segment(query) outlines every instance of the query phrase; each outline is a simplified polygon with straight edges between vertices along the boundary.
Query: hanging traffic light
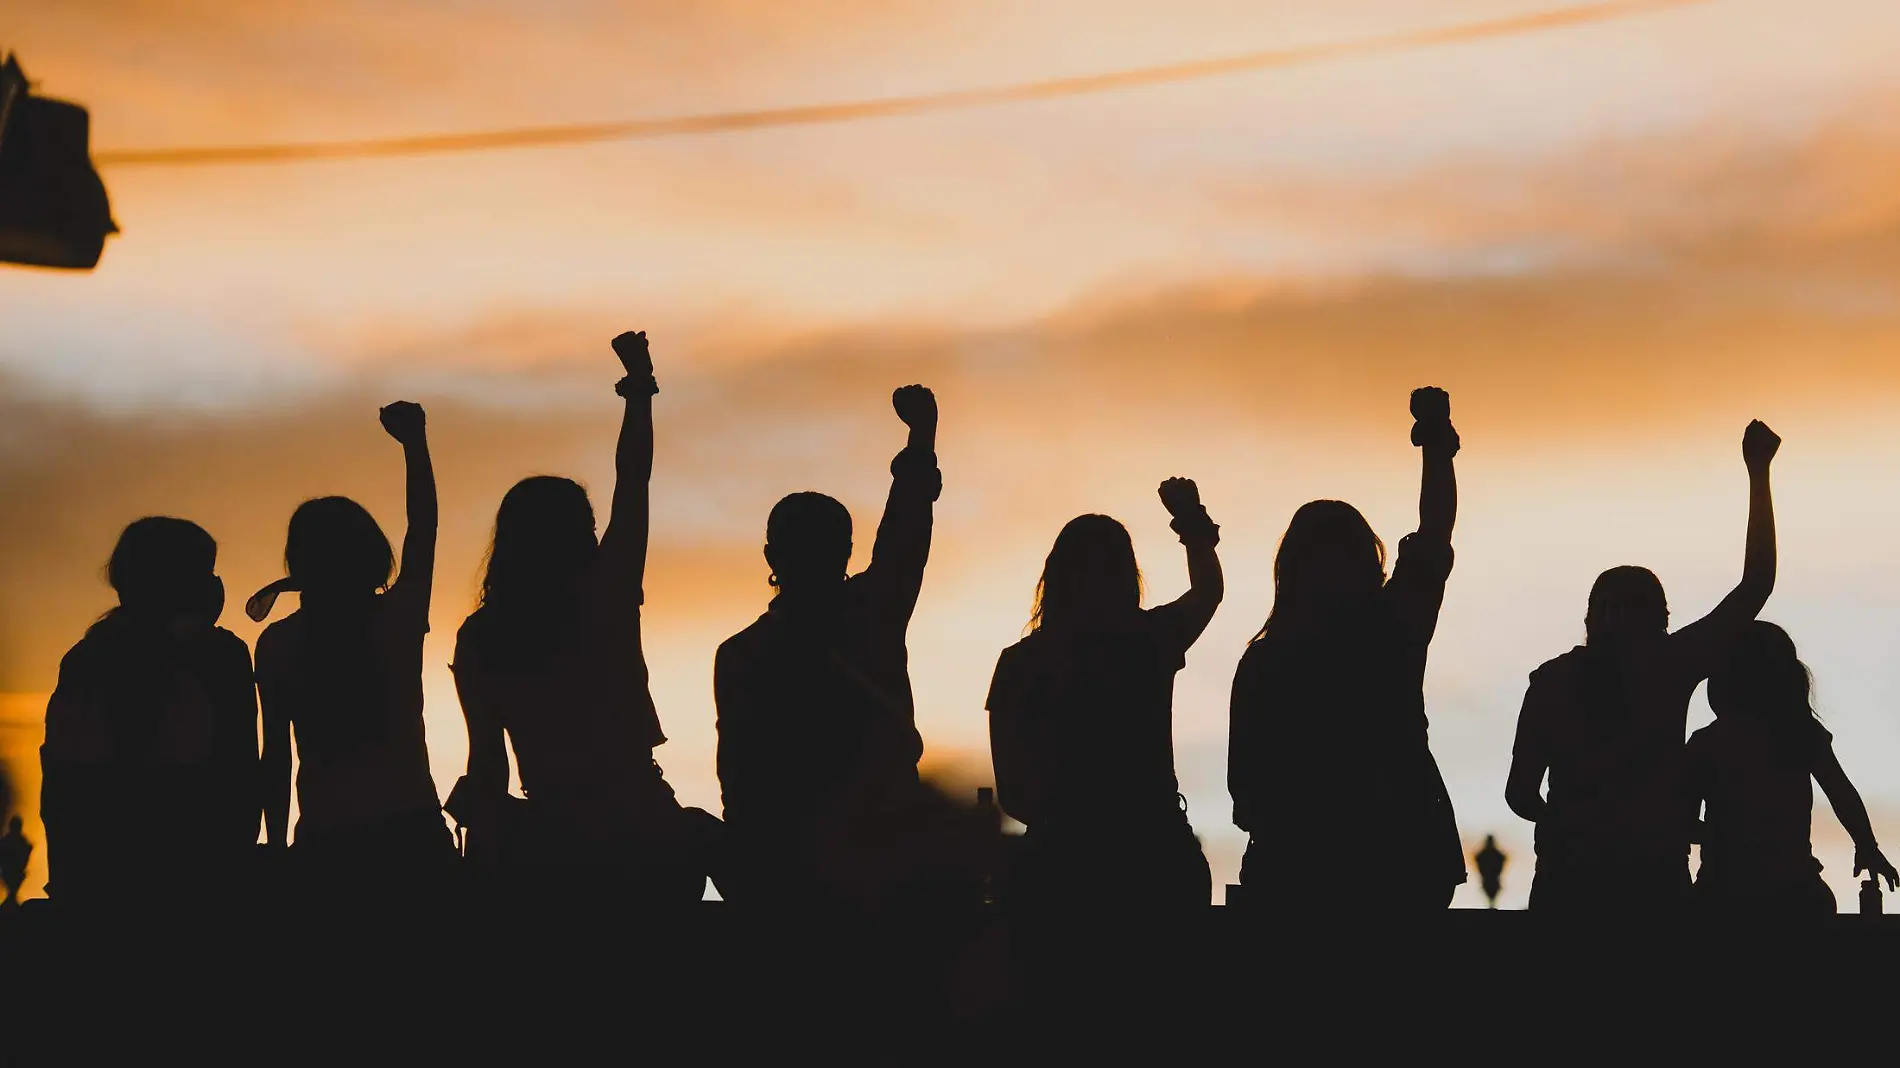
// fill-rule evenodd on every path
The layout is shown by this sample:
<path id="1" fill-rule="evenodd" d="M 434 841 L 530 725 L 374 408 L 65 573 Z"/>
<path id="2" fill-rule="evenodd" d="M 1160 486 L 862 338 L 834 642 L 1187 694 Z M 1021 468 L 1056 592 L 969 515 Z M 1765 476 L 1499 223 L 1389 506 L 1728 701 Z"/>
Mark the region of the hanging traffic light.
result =
<path id="1" fill-rule="evenodd" d="M 89 157 L 89 113 L 80 105 L 33 95 L 17 60 L 10 53 L 0 65 L 0 262 L 46 267 L 88 270 L 97 265 L 106 236 L 119 231 L 111 216 L 106 190 Z"/>

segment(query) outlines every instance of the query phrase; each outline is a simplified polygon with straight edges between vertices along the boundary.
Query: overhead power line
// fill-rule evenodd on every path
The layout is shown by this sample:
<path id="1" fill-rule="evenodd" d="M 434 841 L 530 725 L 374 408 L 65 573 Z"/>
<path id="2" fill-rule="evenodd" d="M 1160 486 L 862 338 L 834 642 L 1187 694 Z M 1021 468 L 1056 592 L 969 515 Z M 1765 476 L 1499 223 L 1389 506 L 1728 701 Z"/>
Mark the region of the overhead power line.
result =
<path id="1" fill-rule="evenodd" d="M 1698 5 L 1708 0 L 1611 0 L 1492 20 L 1402 32 L 1355 40 L 1284 48 L 1179 63 L 997 86 L 846 102 L 589 123 L 551 125 L 473 132 L 339 141 L 112 150 L 95 153 L 97 165 L 114 167 L 248 164 L 384 158 L 541 147 L 848 122 L 1080 96 L 1255 71 L 1495 38 L 1606 21 L 1666 9 Z"/>

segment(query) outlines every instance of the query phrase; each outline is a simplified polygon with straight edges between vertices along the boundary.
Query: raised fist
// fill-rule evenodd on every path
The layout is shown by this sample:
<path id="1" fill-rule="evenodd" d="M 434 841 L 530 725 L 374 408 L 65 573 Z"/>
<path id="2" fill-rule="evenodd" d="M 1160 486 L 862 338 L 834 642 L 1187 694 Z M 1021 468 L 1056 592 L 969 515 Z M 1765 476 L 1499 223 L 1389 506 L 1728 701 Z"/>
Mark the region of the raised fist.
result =
<path id="1" fill-rule="evenodd" d="M 619 358 L 627 375 L 642 379 L 652 376 L 654 371 L 645 331 L 623 333 L 614 338 L 611 344 L 614 351 Z"/>
<path id="2" fill-rule="evenodd" d="M 1776 454 L 1782 440 L 1763 422 L 1755 420 L 1748 425 L 1744 434 L 1742 446 L 1745 463 L 1751 472 L 1765 471 Z"/>
<path id="3" fill-rule="evenodd" d="M 1179 518 L 1195 515 L 1201 510 L 1201 504 L 1196 483 L 1191 479 L 1175 477 L 1163 481 L 1158 488 L 1158 495 L 1172 517 Z"/>
<path id="4" fill-rule="evenodd" d="M 935 397 L 931 390 L 925 386 L 913 384 L 902 386 L 894 391 L 892 397 L 893 408 L 900 419 L 911 429 L 932 429 L 937 425 L 938 415 Z"/>
<path id="5" fill-rule="evenodd" d="M 382 426 L 389 435 L 401 444 L 408 445 L 420 442 L 425 438 L 426 419 L 424 409 L 417 403 L 406 401 L 396 401 L 379 410 L 379 419 Z"/>
<path id="6" fill-rule="evenodd" d="M 1437 423 L 1450 421 L 1449 394 L 1439 387 L 1427 386 L 1413 390 L 1410 399 L 1410 411 L 1416 421 L 1423 423 Z"/>

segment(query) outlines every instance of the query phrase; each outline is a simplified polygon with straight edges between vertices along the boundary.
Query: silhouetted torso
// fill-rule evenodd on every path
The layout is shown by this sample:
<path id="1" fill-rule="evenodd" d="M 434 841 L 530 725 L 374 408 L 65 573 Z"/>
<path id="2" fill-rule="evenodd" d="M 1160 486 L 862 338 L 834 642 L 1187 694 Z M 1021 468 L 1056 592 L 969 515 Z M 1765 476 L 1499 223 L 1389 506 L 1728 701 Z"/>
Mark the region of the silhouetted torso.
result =
<path id="1" fill-rule="evenodd" d="M 1817 723 L 1811 725 L 1811 751 L 1805 759 L 1785 760 L 1766 724 L 1733 717 L 1720 719 L 1692 734 L 1685 750 L 1686 773 L 1694 794 L 1706 802 L 1706 824 L 1696 885 L 1698 895 L 1716 894 L 1741 898 L 1762 898 L 1806 891 L 1816 879 L 1821 866 L 1812 854 L 1811 831 L 1813 792 L 1811 772 L 1815 762 L 1831 744 L 1831 735 Z"/>
<path id="2" fill-rule="evenodd" d="M 1532 674 L 1517 728 L 1515 751 L 1548 768 L 1548 811 L 1537 827 L 1538 882 L 1549 905 L 1560 907 L 1552 895 L 1570 897 L 1560 886 L 1575 877 L 1594 887 L 1600 877 L 1615 885 L 1588 890 L 1589 896 L 1679 894 L 1687 882 L 1686 863 L 1693 812 L 1683 790 L 1682 757 L 1688 705 L 1697 686 L 1707 677 L 1712 659 L 1709 644 L 1687 629 L 1610 658 L 1581 646 L 1543 665 Z"/>
<path id="3" fill-rule="evenodd" d="M 154 890 L 167 874 L 193 880 L 222 875 L 257 840 L 260 811 L 255 700 L 249 652 L 242 641 L 224 629 L 206 629 L 185 638 L 116 615 L 101 622 L 65 656 L 47 711 L 42 812 L 48 830 L 49 892 L 55 896 L 87 897 Z"/>
<path id="4" fill-rule="evenodd" d="M 404 835 L 428 833 L 431 818 L 444 846 L 448 842 L 429 765 L 423 718 L 422 649 L 428 629 L 426 600 L 400 595 L 401 585 L 377 597 L 351 622 L 360 640 L 341 644 L 358 663 L 328 663 L 328 645 L 314 636 L 308 606 L 266 629 L 257 645 L 258 686 L 292 725 L 299 763 L 296 785 L 299 814 L 296 832 L 299 844 L 334 835 L 369 834 L 384 836 L 400 825 Z"/>
<path id="5" fill-rule="evenodd" d="M 653 750 L 666 740 L 649 693 L 641 640 L 639 604 L 597 594 L 605 586 L 589 578 L 574 613 L 533 651 L 503 648 L 508 639 L 485 608 L 470 616 L 458 636 L 454 665 L 463 700 L 476 701 L 505 729 L 512 744 L 522 789 L 541 814 L 556 813 L 565 832 L 557 845 L 545 833 L 538 844 L 563 856 L 545 856 L 546 860 L 611 862 L 625 852 L 629 830 L 653 824 L 656 814 L 677 815 L 678 805 L 653 760 Z"/>
<path id="6" fill-rule="evenodd" d="M 1000 723 L 996 738 L 1018 738 L 1022 752 L 999 756 L 998 765 L 1022 767 L 1034 778 L 1039 810 L 1030 817 L 1005 808 L 1033 828 L 1079 827 L 1178 813 L 1178 784 L 1173 763 L 1172 716 L 1174 676 L 1185 664 L 1185 651 L 1165 620 L 1146 610 L 1120 625 L 1067 634 L 1045 627 L 1002 652 L 986 702 L 992 715 L 1008 721 L 1006 733 Z M 1015 783 L 1000 782 L 1004 802 L 1025 791 Z"/>
<path id="7" fill-rule="evenodd" d="M 999 791 L 1006 811 L 1026 824 L 1025 858 L 1014 880 L 1019 899 L 1032 901 L 1062 893 L 1073 903 L 1093 899 L 1122 903 L 1204 905 L 1210 895 L 1207 866 L 1181 807 L 1172 746 L 1174 677 L 1205 620 L 1192 627 L 1171 617 L 1182 605 L 1135 612 L 1122 622 L 1072 630 L 1044 627 L 1001 653 L 988 696 Z"/>
<path id="8" fill-rule="evenodd" d="M 1402 541 L 1392 575 L 1367 607 L 1320 633 L 1269 633 L 1248 647 L 1235 676 L 1231 707 L 1230 786 L 1245 797 L 1254 827 L 1242 877 L 1251 899 L 1307 897 L 1303 887 L 1322 873 L 1340 875 L 1371 862 L 1390 877 L 1343 880 L 1344 894 L 1443 906 L 1453 886 L 1465 880 L 1463 851 L 1444 781 L 1430 751 L 1422 688 L 1427 656 L 1452 563 L 1450 544 L 1432 544 L 1413 534 Z"/>
<path id="9" fill-rule="evenodd" d="M 868 569 L 828 589 L 781 592 L 761 618 L 720 646 L 714 667 L 719 735 L 718 764 L 725 820 L 740 858 L 735 879 L 782 898 L 816 891 L 829 850 L 853 848 L 840 840 L 876 836 L 890 829 L 879 824 L 916 800 L 922 741 L 915 724 L 905 636 L 929 550 L 933 504 L 942 483 L 933 456 L 905 450 L 892 465 L 893 483 Z"/>

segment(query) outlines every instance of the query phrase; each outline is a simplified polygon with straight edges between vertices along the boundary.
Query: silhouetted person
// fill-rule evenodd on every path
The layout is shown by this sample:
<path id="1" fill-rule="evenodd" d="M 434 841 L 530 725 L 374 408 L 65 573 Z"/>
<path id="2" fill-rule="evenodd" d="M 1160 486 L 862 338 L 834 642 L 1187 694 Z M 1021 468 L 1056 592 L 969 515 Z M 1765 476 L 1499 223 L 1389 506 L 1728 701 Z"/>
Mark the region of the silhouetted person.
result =
<path id="1" fill-rule="evenodd" d="M 370 874 L 381 886 L 429 872 L 455 856 L 429 767 L 423 719 L 422 654 L 429 618 L 437 527 L 436 491 L 422 407 L 398 401 L 380 410 L 381 424 L 405 451 L 407 524 L 399 574 L 391 584 L 392 554 L 389 542 L 372 516 L 354 500 L 332 496 L 305 501 L 290 519 L 285 552 L 288 576 L 260 590 L 246 605 L 253 620 L 267 619 L 278 593 L 295 590 L 302 597 L 298 611 L 267 628 L 257 642 L 257 676 L 265 724 L 266 838 L 271 846 L 285 845 L 290 791 L 290 743 L 294 731 L 299 767 L 295 784 L 299 810 L 295 854 L 310 869 L 332 877 Z"/>
<path id="2" fill-rule="evenodd" d="M 8 822 L 6 832 L 0 835 L 0 888 L 4 888 L 4 896 L 0 898 L 0 905 L 12 905 L 18 903 L 20 891 L 24 884 L 28 865 L 34 844 L 24 835 L 22 818 L 16 814 Z"/>
<path id="3" fill-rule="evenodd" d="M 846 577 L 852 549 L 852 518 L 840 501 L 808 491 L 784 497 L 770 511 L 764 551 L 776 593 L 766 614 L 719 647 L 715 677 L 719 738 L 717 761 L 727 827 L 735 852 L 730 901 L 825 900 L 879 896 L 907 880 L 896 850 L 906 843 L 907 820 L 921 797 L 916 765 L 922 754 L 909 677 L 906 635 L 929 555 L 934 505 L 942 485 L 935 454 L 937 404 L 929 389 L 911 384 L 893 392 L 893 406 L 910 431 L 908 444 L 891 463 L 892 486 L 866 571 Z"/>
<path id="4" fill-rule="evenodd" d="M 1787 633 L 1772 623 L 1757 620 L 1743 630 L 1709 680 L 1708 698 L 1717 720 L 1690 736 L 1685 755 L 1691 804 L 1707 804 L 1700 863 L 1694 888 L 1698 905 L 1717 912 L 1832 915 L 1837 904 L 1811 848 L 1812 781 L 1818 781 L 1855 844 L 1854 874 L 1864 871 L 1893 887 L 1900 876 L 1878 847 L 1866 807 L 1834 755 L 1830 735 L 1811 710 L 1811 678 Z"/>
<path id="5" fill-rule="evenodd" d="M 1474 857 L 1475 864 L 1480 876 L 1482 890 L 1486 896 L 1489 908 L 1496 909 L 1496 902 L 1501 890 L 1501 875 L 1507 861 L 1506 855 L 1498 848 L 1493 835 L 1487 835 L 1483 846 Z"/>
<path id="6" fill-rule="evenodd" d="M 215 571 L 217 543 L 194 522 L 169 517 L 146 517 L 133 522 L 119 535 L 106 574 L 120 601 L 63 658 L 57 686 L 47 707 L 41 809 L 48 840 L 49 897 L 86 902 L 181 894 L 190 889 L 217 889 L 255 845 L 259 818 L 257 712 L 249 651 L 240 638 L 215 625 L 224 605 L 224 586 Z M 163 870 L 181 875 L 175 882 L 156 875 Z"/>
<path id="7" fill-rule="evenodd" d="M 1442 910 L 1466 871 L 1450 799 L 1430 748 L 1422 689 L 1427 657 L 1453 560 L 1451 541 L 1457 501 L 1453 459 L 1459 448 L 1445 391 L 1427 387 L 1412 394 L 1413 441 L 1423 454 L 1418 530 L 1402 540 L 1391 578 L 1385 575 L 1385 547 L 1361 514 L 1345 502 L 1320 500 L 1296 511 L 1275 558 L 1275 601 L 1266 623 L 1247 648 L 1234 678 L 1230 723 L 1229 786 L 1237 825 L 1251 836 L 1240 876 L 1250 906 L 1305 906 L 1312 872 L 1377 874 L 1347 879 L 1329 905 L 1346 911 Z"/>
<path id="8" fill-rule="evenodd" d="M 991 745 L 1000 805 L 1026 828 L 1012 887 L 1012 903 L 1034 909 L 1062 903 L 1081 905 L 1109 903 L 1139 910 L 1205 908 L 1212 898 L 1209 866 L 1188 820 L 1173 764 L 1173 688 L 1188 650 L 1202 634 L 1224 595 L 1216 526 L 1207 515 L 1193 481 L 1176 478 L 1163 482 L 1158 490 L 1187 553 L 1191 588 L 1178 599 L 1150 610 L 1141 608 L 1142 582 L 1130 538 L 1122 524 L 1106 515 L 1081 515 L 1064 526 L 1045 562 L 1027 637 L 1001 652 L 989 693 Z"/>
<path id="9" fill-rule="evenodd" d="M 643 891 L 684 902 L 701 898 L 706 876 L 704 847 L 718 827 L 710 814 L 681 808 L 652 754 L 665 740 L 651 695 L 642 643 L 642 586 L 648 548 L 649 486 L 653 461 L 653 398 L 658 389 L 644 333 L 629 333 L 612 342 L 627 372 L 614 391 L 625 400 L 615 457 L 616 479 L 606 531 L 596 541 L 594 512 L 584 487 L 568 479 L 544 476 L 525 479 L 510 489 L 499 507 L 479 605 L 459 631 L 453 668 L 471 740 L 466 787 L 471 793 L 471 857 L 561 869 L 562 881 L 635 882 Z M 506 819 L 509 742 L 515 752 L 529 815 L 519 826 L 497 826 Z"/>
<path id="10" fill-rule="evenodd" d="M 1664 590 L 1654 574 L 1643 567 L 1616 567 L 1598 577 L 1590 595 L 1584 644 L 1533 671 L 1519 719 L 1505 798 L 1515 813 L 1536 823 L 1537 862 L 1531 897 L 1532 911 L 1569 914 L 1644 912 L 1680 908 L 1688 891 L 1687 857 L 1695 814 L 1686 800 L 1682 764 L 1689 701 L 1698 685 L 1725 661 L 1733 641 L 1748 628 L 1774 588 L 1776 565 L 1775 531 L 1769 469 L 1781 439 L 1757 420 L 1744 432 L 1743 453 L 1751 484 L 1743 578 L 1709 615 L 1671 634 Z M 1548 771 L 1548 798 L 1540 790 Z"/>

